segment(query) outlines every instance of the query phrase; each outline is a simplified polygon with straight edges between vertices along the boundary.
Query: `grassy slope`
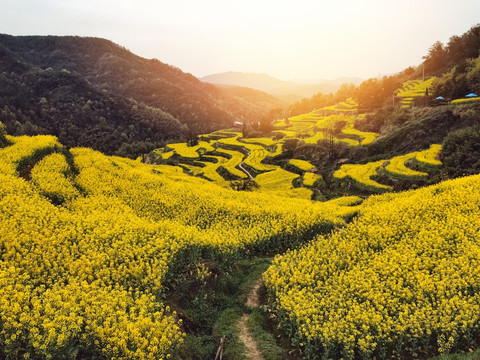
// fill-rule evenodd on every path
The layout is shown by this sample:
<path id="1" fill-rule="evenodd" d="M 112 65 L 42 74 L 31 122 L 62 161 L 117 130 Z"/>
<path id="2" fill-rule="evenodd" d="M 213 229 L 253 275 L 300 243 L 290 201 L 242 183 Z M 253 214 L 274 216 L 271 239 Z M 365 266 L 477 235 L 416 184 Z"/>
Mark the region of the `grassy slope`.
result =
<path id="1" fill-rule="evenodd" d="M 367 151 L 366 154 L 367 158 L 390 158 L 394 156 L 403 154 L 428 148 L 432 144 L 437 144 L 442 143 L 443 139 L 449 132 L 469 126 L 473 125 L 476 121 L 476 117 L 472 111 L 476 112 L 480 107 L 477 103 L 468 106 L 458 107 L 443 106 L 435 108 L 417 108 L 411 110 L 405 122 L 401 124 L 392 126 L 386 131 L 375 141 L 366 147 Z"/>

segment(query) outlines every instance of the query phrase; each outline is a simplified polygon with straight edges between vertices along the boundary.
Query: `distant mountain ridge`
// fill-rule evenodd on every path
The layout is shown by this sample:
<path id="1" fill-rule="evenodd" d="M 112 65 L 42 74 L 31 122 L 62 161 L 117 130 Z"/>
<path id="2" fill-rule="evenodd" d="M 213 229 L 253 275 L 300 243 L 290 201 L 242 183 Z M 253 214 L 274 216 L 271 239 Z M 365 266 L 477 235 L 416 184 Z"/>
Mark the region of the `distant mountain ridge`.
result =
<path id="1" fill-rule="evenodd" d="M 292 82 L 298 84 L 308 85 L 309 84 L 322 84 L 341 85 L 345 83 L 348 84 L 352 83 L 356 86 L 357 86 L 362 83 L 365 79 L 364 79 L 357 77 L 341 77 L 330 80 L 324 79 L 314 79 L 304 78 L 289 80 Z"/>
<path id="2" fill-rule="evenodd" d="M 227 85 L 234 85 L 248 87 L 266 92 L 280 97 L 288 95 L 296 95 L 302 97 L 310 97 L 320 92 L 326 94 L 336 92 L 343 83 L 352 83 L 356 85 L 360 84 L 363 80 L 359 78 L 347 78 L 345 77 L 332 80 L 317 80 L 301 79 L 294 81 L 286 81 L 275 78 L 267 74 L 253 73 L 248 73 L 231 71 L 222 73 L 209 75 L 200 78 L 201 81 L 209 83 Z"/>

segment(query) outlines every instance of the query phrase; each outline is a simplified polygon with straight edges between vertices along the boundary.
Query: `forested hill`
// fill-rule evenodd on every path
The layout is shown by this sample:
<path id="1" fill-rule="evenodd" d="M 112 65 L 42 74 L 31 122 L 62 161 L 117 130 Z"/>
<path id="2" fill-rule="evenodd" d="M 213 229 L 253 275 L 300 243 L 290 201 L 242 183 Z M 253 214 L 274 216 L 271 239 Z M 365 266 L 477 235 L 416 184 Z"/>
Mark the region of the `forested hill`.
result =
<path id="1" fill-rule="evenodd" d="M 26 134 L 31 135 L 44 133 L 58 136 L 61 142 L 68 146 L 86 146 L 111 154 L 134 156 L 148 151 L 170 138 L 183 139 L 199 134 L 230 126 L 235 121 L 258 121 L 272 109 L 283 105 L 277 98 L 263 96 L 258 104 L 255 97 L 248 94 L 236 94 L 200 81 L 192 75 L 154 59 L 149 60 L 138 56 L 108 40 L 95 38 L 44 36 L 13 36 L 0 34 L 0 121 L 5 124 L 9 133 L 16 135 Z"/>

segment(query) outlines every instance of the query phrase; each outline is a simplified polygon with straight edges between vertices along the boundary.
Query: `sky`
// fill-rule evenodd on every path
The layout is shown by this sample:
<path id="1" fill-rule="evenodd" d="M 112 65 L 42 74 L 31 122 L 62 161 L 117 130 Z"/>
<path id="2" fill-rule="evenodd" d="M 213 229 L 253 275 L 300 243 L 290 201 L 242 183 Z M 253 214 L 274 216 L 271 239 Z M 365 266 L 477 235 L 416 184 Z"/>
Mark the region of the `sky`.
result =
<path id="1" fill-rule="evenodd" d="M 419 64 L 431 45 L 438 40 L 446 43 L 452 35 L 461 35 L 480 21 L 480 0 L 315 0 L 93 0 L 0 0 L 0 33 L 15 35 L 74 35 L 106 38 L 143 57 L 154 58 L 179 68 L 198 77 L 229 71 L 265 73 L 283 80 L 302 79 L 332 79 L 340 77 L 359 77 L 364 79 L 398 72 L 409 66 Z"/>

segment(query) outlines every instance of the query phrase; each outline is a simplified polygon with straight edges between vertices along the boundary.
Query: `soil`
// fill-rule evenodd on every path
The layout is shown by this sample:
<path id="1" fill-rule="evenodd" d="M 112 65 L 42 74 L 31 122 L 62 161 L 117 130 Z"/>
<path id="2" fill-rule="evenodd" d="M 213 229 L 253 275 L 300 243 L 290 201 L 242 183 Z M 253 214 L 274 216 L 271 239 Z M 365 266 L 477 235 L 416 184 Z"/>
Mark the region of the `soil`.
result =
<path id="1" fill-rule="evenodd" d="M 259 300 L 258 290 L 262 284 L 264 282 L 263 281 L 262 277 L 260 277 L 257 282 L 252 289 L 248 296 L 246 301 L 246 305 L 252 307 L 257 307 L 260 305 Z"/>
<path id="2" fill-rule="evenodd" d="M 245 347 L 245 352 L 247 359 L 256 360 L 262 360 L 264 359 L 257 346 L 256 342 L 251 335 L 247 325 L 249 315 L 244 314 L 241 318 L 238 324 L 239 332 L 240 330 L 239 337 L 240 341 L 242 341 Z"/>
<path id="3" fill-rule="evenodd" d="M 245 347 L 245 351 L 247 359 L 252 360 L 263 360 L 264 358 L 259 350 L 256 342 L 253 338 L 251 334 L 247 324 L 249 315 L 244 314 L 241 318 L 237 325 L 239 330 L 239 338 L 243 343 Z M 260 305 L 259 301 L 258 290 L 263 282 L 262 276 L 260 277 L 250 292 L 246 300 L 246 305 L 252 307 L 257 307 Z"/>

